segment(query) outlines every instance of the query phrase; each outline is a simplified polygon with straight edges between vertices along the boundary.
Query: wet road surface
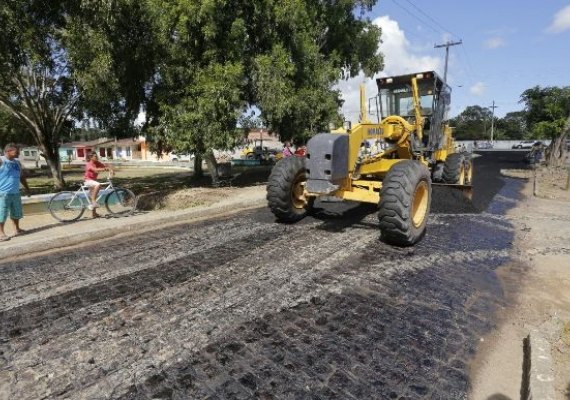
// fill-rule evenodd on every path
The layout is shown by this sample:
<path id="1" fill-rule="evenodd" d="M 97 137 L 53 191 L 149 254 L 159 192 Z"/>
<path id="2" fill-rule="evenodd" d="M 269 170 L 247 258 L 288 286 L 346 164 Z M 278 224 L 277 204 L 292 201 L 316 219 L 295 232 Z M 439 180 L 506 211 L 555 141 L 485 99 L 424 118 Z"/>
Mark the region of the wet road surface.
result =
<path id="1" fill-rule="evenodd" d="M 463 399 L 469 390 L 468 366 L 480 337 L 493 328 L 494 309 L 504 302 L 495 269 L 508 260 L 514 232 L 504 213 L 516 204 L 522 182 L 500 177 L 499 168 L 520 168 L 521 153 L 489 152 L 476 159 L 474 202 L 464 202 L 460 197 L 438 203 L 444 196 L 436 191 L 426 237 L 416 247 L 401 249 L 380 243 L 375 207 L 353 204 L 317 203 L 317 213 L 295 225 L 276 224 L 266 208 L 237 215 L 159 230 L 150 235 L 105 241 L 94 246 L 0 264 L 0 399 L 80 398 L 163 399 Z"/>

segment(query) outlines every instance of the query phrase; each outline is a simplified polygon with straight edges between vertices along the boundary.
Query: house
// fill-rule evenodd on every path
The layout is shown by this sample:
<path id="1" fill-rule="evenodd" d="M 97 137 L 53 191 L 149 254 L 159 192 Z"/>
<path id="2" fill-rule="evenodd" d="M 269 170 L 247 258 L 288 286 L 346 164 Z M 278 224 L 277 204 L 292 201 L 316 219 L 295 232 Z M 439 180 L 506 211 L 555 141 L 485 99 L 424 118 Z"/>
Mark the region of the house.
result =
<path id="1" fill-rule="evenodd" d="M 24 147 L 20 149 L 20 153 L 18 158 L 23 161 L 35 161 L 33 162 L 39 161 L 40 153 L 40 152 L 39 148 L 35 147 Z"/>
<path id="2" fill-rule="evenodd" d="M 113 154 L 115 159 L 132 160 L 145 160 L 149 159 L 148 154 L 146 141 L 144 137 L 140 137 L 135 139 L 124 139 L 116 140 L 111 143 L 113 148 Z"/>
<path id="3" fill-rule="evenodd" d="M 74 145 L 78 144 L 78 142 L 73 142 L 71 143 L 64 143 L 60 144 L 58 151 L 61 162 L 65 162 L 70 163 L 75 159 L 77 158 L 75 149 Z"/>
<path id="4" fill-rule="evenodd" d="M 90 141 L 65 143 L 60 144 L 59 151 L 60 159 L 65 162 L 78 161 L 86 161 L 87 154 L 91 151 L 95 151 L 101 160 L 110 160 L 114 159 L 121 160 L 144 160 L 149 159 L 148 149 L 144 137 L 140 137 L 136 139 L 114 139 L 102 138 Z"/>
<path id="5" fill-rule="evenodd" d="M 86 161 L 87 154 L 91 151 L 96 151 L 101 159 L 111 159 L 113 156 L 113 152 L 112 141 L 106 138 L 98 139 L 86 142 L 77 142 L 69 144 L 73 151 L 73 160 L 79 160 Z M 61 154 L 61 146 L 60 148 L 60 156 Z"/>
<path id="6" fill-rule="evenodd" d="M 250 131 L 247 135 L 246 140 L 248 144 L 254 144 L 271 148 L 281 148 L 282 144 L 279 139 L 274 133 L 270 133 L 267 129 L 261 128 L 255 128 Z"/>

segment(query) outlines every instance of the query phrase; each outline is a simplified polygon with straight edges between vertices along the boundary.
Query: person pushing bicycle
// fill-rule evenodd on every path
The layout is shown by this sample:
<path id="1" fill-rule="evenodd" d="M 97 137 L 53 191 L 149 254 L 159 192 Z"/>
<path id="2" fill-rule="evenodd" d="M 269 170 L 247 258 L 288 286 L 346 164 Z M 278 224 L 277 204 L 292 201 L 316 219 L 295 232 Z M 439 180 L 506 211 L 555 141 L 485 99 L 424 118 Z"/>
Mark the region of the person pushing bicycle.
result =
<path id="1" fill-rule="evenodd" d="M 96 208 L 99 207 L 96 200 L 101 187 L 101 183 L 97 181 L 98 173 L 104 171 L 110 171 L 112 174 L 112 169 L 104 164 L 98 160 L 98 154 L 94 151 L 90 151 L 87 155 L 87 163 L 85 167 L 85 172 L 84 176 L 85 186 L 89 186 L 89 191 L 91 204 L 88 208 L 92 211 L 92 217 L 96 218 L 100 216 L 96 211 Z"/>

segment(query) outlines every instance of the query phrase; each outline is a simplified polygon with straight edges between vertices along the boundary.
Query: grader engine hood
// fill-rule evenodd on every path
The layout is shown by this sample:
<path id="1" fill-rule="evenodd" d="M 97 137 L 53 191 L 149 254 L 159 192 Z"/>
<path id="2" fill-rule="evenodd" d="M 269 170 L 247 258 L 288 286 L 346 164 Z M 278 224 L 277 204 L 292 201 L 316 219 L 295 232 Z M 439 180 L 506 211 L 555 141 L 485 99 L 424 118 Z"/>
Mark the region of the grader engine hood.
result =
<path id="1" fill-rule="evenodd" d="M 348 134 L 335 134 L 321 133 L 311 138 L 307 144 L 307 181 L 306 188 L 309 193 L 328 194 L 332 193 L 338 189 L 342 181 L 347 178 L 348 174 L 349 138 Z"/>

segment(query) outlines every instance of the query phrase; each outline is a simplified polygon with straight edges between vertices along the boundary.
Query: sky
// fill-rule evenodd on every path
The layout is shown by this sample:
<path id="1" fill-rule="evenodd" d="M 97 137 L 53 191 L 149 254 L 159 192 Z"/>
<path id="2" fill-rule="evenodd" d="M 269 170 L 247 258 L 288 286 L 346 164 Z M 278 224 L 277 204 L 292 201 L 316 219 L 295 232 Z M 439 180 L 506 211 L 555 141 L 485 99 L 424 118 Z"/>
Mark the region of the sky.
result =
<path id="1" fill-rule="evenodd" d="M 374 77 L 398 75 L 421 71 L 435 70 L 443 78 L 445 59 L 445 48 L 434 48 L 434 45 L 462 41 L 462 45 L 449 47 L 448 82 L 452 89 L 452 103 L 449 117 L 454 117 L 471 105 L 489 107 L 495 102 L 495 115 L 502 118 L 506 113 L 523 109 L 519 96 L 526 90 L 535 86 L 570 86 L 570 1 L 552 0 L 480 0 L 476 1 L 460 0 L 380 0 L 367 17 L 382 28 L 382 42 L 379 47 L 385 58 L 385 69 Z M 337 85 L 345 101 L 342 111 L 348 121 L 357 122 L 359 107 L 359 85 L 365 83 L 368 98 L 377 95 L 376 80 L 360 76 L 341 82 Z"/>

